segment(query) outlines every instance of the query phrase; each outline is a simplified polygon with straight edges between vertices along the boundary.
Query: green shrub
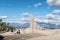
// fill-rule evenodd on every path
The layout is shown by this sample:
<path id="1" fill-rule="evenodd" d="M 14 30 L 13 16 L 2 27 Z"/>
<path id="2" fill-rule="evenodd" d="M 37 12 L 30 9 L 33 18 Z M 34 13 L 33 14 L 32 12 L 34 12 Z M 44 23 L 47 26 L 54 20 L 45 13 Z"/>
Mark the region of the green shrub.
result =
<path id="1" fill-rule="evenodd" d="M 5 31 L 8 27 L 8 30 L 15 30 L 15 28 L 11 26 L 5 24 L 7 23 L 3 22 L 1 24 L 0 22 L 1 28 L 0 26 L 0 31 Z"/>
<path id="2" fill-rule="evenodd" d="M 8 29 L 11 30 L 15 30 L 15 28 L 11 26 L 9 26 Z"/>
<path id="3" fill-rule="evenodd" d="M 4 31 L 8 28 L 6 26 L 2 26 L 1 28 L 0 26 L 0 31 Z M 8 30 L 15 30 L 15 28 L 10 26 L 9 25 Z"/>

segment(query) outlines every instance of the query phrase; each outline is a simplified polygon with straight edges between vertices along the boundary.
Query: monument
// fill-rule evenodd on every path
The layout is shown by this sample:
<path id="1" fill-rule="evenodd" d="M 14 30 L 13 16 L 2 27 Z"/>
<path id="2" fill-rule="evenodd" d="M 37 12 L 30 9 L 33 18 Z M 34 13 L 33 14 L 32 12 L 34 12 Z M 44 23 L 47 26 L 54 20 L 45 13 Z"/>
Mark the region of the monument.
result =
<path id="1" fill-rule="evenodd" d="M 40 25 L 39 25 L 34 21 L 34 17 L 31 17 L 30 20 L 30 28 L 33 33 L 34 31 L 35 30 L 40 30 Z"/>
<path id="2" fill-rule="evenodd" d="M 30 28 L 33 33 L 34 30 L 34 17 L 31 17 L 30 20 Z"/>

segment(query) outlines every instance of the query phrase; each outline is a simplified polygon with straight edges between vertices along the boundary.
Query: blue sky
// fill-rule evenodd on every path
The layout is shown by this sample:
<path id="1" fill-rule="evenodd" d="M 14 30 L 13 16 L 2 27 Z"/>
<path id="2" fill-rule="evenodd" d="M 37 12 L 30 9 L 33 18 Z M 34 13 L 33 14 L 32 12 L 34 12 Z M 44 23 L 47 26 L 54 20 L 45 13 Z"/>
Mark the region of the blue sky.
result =
<path id="1" fill-rule="evenodd" d="M 54 10 L 58 10 L 59 11 L 60 10 L 60 5 L 59 5 L 60 1 L 58 0 L 55 1 L 58 2 L 57 4 L 55 5 L 55 2 L 54 1 L 50 1 L 50 0 L 0 0 L 0 16 L 4 17 L 4 16 L 7 16 L 7 18 L 6 19 L 3 19 L 3 21 L 9 22 L 8 21 L 14 21 L 14 22 L 19 22 L 17 20 L 20 20 L 21 17 L 22 15 L 22 14 L 26 14 L 27 13 L 27 14 L 33 15 L 33 16 L 42 16 L 42 17 L 45 17 L 46 15 L 48 15 L 48 14 L 52 14 L 52 12 L 54 12 Z M 59 16 L 60 17 L 60 14 L 56 14 L 56 16 Z M 52 2 L 54 2 L 52 3 Z M 18 19 L 16 20 L 16 19 Z M 59 2 L 58 1 L 59 1 Z M 59 12 L 60 13 L 60 12 Z M 54 15 L 53 15 L 54 16 Z"/>

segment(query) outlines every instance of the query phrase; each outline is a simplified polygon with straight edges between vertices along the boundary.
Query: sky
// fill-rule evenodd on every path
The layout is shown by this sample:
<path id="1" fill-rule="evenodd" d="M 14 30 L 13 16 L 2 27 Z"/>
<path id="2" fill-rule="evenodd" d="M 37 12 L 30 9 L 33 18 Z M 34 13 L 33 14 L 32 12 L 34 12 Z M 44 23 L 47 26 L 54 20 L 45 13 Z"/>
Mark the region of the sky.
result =
<path id="1" fill-rule="evenodd" d="M 32 16 L 31 15 L 35 17 L 35 21 L 44 22 L 56 23 L 60 24 L 60 20 L 59 22 L 60 18 L 60 0 L 0 0 L 0 18 L 2 18 L 4 22 L 13 22 L 20 23 L 22 21 L 20 20 L 25 20 L 24 17 L 25 16 L 27 15 L 26 21 L 27 20 L 29 20 L 29 17 L 27 16 Z"/>

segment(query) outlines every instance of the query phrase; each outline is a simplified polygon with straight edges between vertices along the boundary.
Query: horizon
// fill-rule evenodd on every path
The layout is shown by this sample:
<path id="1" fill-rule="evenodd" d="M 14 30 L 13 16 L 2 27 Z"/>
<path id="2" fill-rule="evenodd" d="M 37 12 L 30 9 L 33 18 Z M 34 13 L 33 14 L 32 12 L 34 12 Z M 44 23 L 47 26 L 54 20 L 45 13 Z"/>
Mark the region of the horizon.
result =
<path id="1" fill-rule="evenodd" d="M 60 24 L 60 0 L 52 0 L 54 1 L 50 0 L 0 0 L 0 18 L 2 18 L 4 22 L 8 22 L 11 23 L 9 22 L 18 23 L 25 22 L 20 20 L 27 20 L 26 23 L 29 19 L 30 21 L 30 16 L 32 15 L 35 19 L 35 21 L 42 22 L 44 22 L 49 23 L 47 22 L 51 23 Z M 25 18 L 25 16 L 26 16 L 26 17 Z"/>

